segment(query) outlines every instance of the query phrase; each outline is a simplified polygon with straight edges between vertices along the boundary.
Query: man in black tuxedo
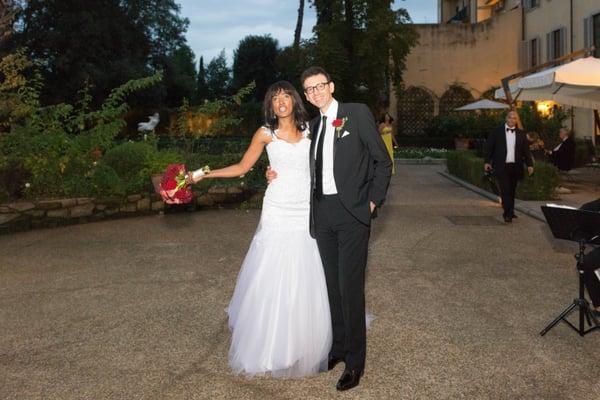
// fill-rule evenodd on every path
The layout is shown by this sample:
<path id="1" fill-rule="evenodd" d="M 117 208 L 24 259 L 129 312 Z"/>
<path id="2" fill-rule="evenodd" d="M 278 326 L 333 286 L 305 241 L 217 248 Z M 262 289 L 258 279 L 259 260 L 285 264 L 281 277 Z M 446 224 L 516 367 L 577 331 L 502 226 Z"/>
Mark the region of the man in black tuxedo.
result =
<path id="1" fill-rule="evenodd" d="M 559 135 L 561 141 L 554 149 L 548 152 L 549 158 L 554 165 L 561 171 L 568 171 L 572 169 L 575 161 L 576 145 L 569 132 L 566 128 L 560 128 Z"/>
<path id="2" fill-rule="evenodd" d="M 516 127 L 517 119 L 517 115 L 515 111 L 510 111 L 507 115 L 505 124 L 491 132 L 487 139 L 484 149 L 484 153 L 485 163 L 484 167 L 485 171 L 492 171 L 498 180 L 500 188 L 503 210 L 503 218 L 506 223 L 510 223 L 515 216 L 514 211 L 514 203 L 516 188 L 518 181 L 523 179 L 524 175 L 524 164 L 526 164 L 530 176 L 533 172 L 533 163 L 526 137 L 522 130 Z"/>
<path id="3" fill-rule="evenodd" d="M 592 301 L 593 307 L 593 311 L 597 318 L 600 318 L 600 281 L 594 270 L 600 269 L 600 246 L 594 249 L 584 256 L 583 263 L 583 272 L 584 284 Z M 580 208 L 587 211 L 600 212 L 600 198 L 592 202 L 584 204 Z"/>
<path id="4" fill-rule="evenodd" d="M 328 360 L 328 370 L 332 369 L 340 362 L 345 362 L 345 369 L 336 386 L 338 390 L 348 390 L 358 385 L 364 370 L 366 353 L 366 332 L 364 287 L 371 219 L 375 217 L 377 210 L 384 202 L 391 175 L 392 163 L 384 143 L 379 134 L 372 114 L 366 105 L 353 103 L 338 103 L 333 97 L 335 86 L 327 72 L 319 67 L 310 67 L 301 75 L 305 95 L 309 102 L 320 110 L 320 115 L 310 122 L 311 140 L 310 158 L 311 178 L 311 194 L 310 232 L 317 242 L 324 268 L 331 311 L 333 341 Z M 276 170 L 266 174 L 269 180 L 276 178 Z"/>

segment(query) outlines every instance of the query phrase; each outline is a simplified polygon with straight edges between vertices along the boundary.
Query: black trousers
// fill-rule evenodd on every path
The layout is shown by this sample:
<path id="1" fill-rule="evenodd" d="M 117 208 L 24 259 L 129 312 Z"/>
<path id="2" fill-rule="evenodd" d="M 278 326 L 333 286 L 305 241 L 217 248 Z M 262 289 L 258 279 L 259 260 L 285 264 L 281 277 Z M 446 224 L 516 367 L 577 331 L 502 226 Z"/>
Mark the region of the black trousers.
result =
<path id="1" fill-rule="evenodd" d="M 370 232 L 370 227 L 365 225 L 352 216 L 343 206 L 337 195 L 325 195 L 314 202 L 315 212 L 315 235 L 323 264 L 328 292 L 332 323 L 333 341 L 330 356 L 343 358 L 348 369 L 364 369 L 366 350 L 365 298 L 364 293 L 366 265 Z"/>
<path id="2" fill-rule="evenodd" d="M 497 177 L 500 188 L 503 211 L 503 217 L 514 217 L 514 208 L 516 187 L 519 179 L 519 175 L 514 163 L 506 163 L 504 169 Z"/>
<path id="3" fill-rule="evenodd" d="M 584 270 L 584 283 L 590 297 L 595 308 L 596 307 L 600 307 L 600 281 L 596 275 L 595 272 L 596 269 L 600 268 L 600 247 L 596 248 L 584 256 L 584 260 L 583 264 Z"/>

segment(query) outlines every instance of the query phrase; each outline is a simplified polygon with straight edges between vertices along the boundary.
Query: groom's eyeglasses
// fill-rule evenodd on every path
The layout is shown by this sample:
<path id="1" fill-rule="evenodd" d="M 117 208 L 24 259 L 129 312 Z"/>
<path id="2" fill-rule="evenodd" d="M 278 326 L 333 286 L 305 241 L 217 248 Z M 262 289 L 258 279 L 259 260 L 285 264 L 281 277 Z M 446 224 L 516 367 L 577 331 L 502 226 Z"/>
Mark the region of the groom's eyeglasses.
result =
<path id="1" fill-rule="evenodd" d="M 315 91 L 316 89 L 319 93 L 320 92 L 324 91 L 325 87 L 331 82 L 325 82 L 323 83 L 318 83 L 317 85 L 308 87 L 305 88 L 305 93 L 309 95 L 313 94 Z"/>

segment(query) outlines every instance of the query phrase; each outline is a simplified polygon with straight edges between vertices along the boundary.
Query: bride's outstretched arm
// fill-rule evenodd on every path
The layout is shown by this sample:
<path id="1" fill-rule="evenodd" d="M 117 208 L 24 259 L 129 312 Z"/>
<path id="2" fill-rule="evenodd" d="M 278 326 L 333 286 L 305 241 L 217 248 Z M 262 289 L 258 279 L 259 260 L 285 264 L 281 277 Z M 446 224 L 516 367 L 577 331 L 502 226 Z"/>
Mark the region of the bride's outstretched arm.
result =
<path id="1" fill-rule="evenodd" d="M 247 173 L 254 165 L 260 157 L 264 148 L 272 139 L 272 138 L 264 133 L 263 128 L 259 128 L 255 133 L 249 146 L 242 158 L 238 163 L 219 169 L 211 170 L 208 174 L 204 175 L 199 179 L 194 179 L 197 183 L 200 179 L 209 178 L 231 178 L 238 177 Z"/>

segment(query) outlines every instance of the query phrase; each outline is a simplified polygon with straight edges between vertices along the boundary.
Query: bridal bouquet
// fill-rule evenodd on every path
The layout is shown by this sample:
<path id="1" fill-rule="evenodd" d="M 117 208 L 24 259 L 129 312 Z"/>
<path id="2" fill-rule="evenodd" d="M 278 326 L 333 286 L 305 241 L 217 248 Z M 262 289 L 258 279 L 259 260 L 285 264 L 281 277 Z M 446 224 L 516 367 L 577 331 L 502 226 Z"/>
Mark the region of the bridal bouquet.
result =
<path id="1" fill-rule="evenodd" d="M 188 174 L 186 171 L 185 164 L 170 164 L 167 168 L 160 182 L 160 194 L 164 202 L 168 204 L 186 204 L 191 202 L 193 194 L 190 186 L 186 180 Z M 194 178 L 204 175 L 210 171 L 210 167 L 206 166 L 198 170 L 192 172 Z"/>

